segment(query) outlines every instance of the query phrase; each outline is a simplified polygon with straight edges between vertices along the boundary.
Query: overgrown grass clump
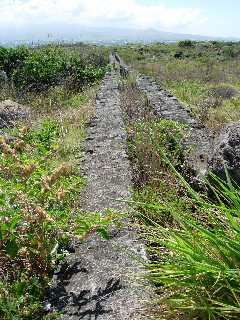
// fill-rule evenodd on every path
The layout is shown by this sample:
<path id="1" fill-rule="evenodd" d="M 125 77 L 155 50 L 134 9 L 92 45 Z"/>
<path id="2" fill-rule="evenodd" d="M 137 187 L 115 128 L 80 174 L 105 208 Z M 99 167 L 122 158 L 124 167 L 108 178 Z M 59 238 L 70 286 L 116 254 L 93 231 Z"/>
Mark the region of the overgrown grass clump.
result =
<path id="1" fill-rule="evenodd" d="M 239 280 L 240 254 L 239 238 L 240 234 L 239 223 L 239 188 L 221 181 L 214 177 L 210 180 L 215 181 L 213 192 L 217 201 L 213 202 L 207 199 L 207 195 L 201 195 L 193 190 L 178 172 L 182 170 L 183 151 L 179 144 L 184 131 L 177 124 L 164 120 L 151 127 L 147 122 L 140 125 L 140 130 L 132 141 L 134 147 L 130 145 L 130 155 L 134 150 L 138 150 L 134 157 L 137 164 L 138 177 L 141 177 L 141 185 L 135 184 L 135 206 L 138 211 L 138 216 L 144 236 L 149 242 L 149 256 L 152 261 L 149 265 L 150 278 L 156 286 L 156 291 L 159 295 L 164 319 L 170 319 L 174 316 L 178 319 L 228 319 L 238 319 L 240 314 L 239 303 L 240 282 Z M 144 132 L 144 125 L 148 128 L 148 132 Z"/>
<path id="2" fill-rule="evenodd" d="M 144 127 L 141 123 L 141 129 L 132 141 L 134 148 L 130 146 L 131 155 L 134 149 L 139 151 L 134 155 L 137 162 L 138 177 L 142 177 L 142 172 L 148 173 L 148 179 L 141 179 L 142 185 L 135 184 L 135 207 L 138 211 L 138 216 L 145 239 L 148 240 L 149 246 L 148 250 L 151 261 L 148 266 L 150 278 L 156 286 L 156 291 L 159 295 L 162 317 L 166 319 L 203 319 L 238 319 L 240 314 L 239 303 L 240 283 L 239 279 L 240 263 L 240 251 L 239 238 L 240 234 L 239 221 L 239 187 L 232 185 L 229 180 L 227 184 L 215 177 L 210 178 L 215 187 L 211 187 L 215 196 L 213 201 L 208 200 L 207 195 L 202 195 L 193 190 L 180 173 L 182 160 L 182 151 L 179 143 L 184 131 L 178 125 L 168 121 L 160 121 L 157 125 L 152 127 L 147 122 L 148 133 L 144 132 Z"/>
<path id="3" fill-rule="evenodd" d="M 156 222 L 153 227 L 149 227 L 146 233 L 150 243 L 154 243 L 155 247 L 150 249 L 158 259 L 149 264 L 150 277 L 156 285 L 161 298 L 160 304 L 166 303 L 169 309 L 167 315 L 177 314 L 181 313 L 187 319 L 239 319 L 240 312 L 239 305 L 240 283 L 239 279 L 240 263 L 240 251 L 239 238 L 240 234 L 239 223 L 239 187 L 234 188 L 218 180 L 220 187 L 217 191 L 219 198 L 223 200 L 216 204 L 202 199 L 191 189 L 191 193 L 197 197 L 187 199 L 194 206 L 195 214 L 180 210 L 172 203 L 161 203 L 161 209 L 167 209 L 172 218 L 171 225 L 164 226 Z M 152 203 L 152 207 L 157 211 L 160 206 L 156 203 Z M 202 216 L 198 216 L 199 212 Z"/>
<path id="4" fill-rule="evenodd" d="M 164 149 L 171 159 L 175 166 L 181 165 L 184 153 L 180 143 L 185 131 L 186 127 L 171 120 L 155 120 L 152 119 L 145 121 L 144 120 L 135 122 L 129 129 L 129 152 L 138 169 L 139 179 L 139 185 L 145 184 L 145 183 L 154 179 L 159 180 L 164 170 L 164 161 L 158 151 L 160 149 Z M 162 171 L 159 171 L 159 167 L 163 169 Z"/>

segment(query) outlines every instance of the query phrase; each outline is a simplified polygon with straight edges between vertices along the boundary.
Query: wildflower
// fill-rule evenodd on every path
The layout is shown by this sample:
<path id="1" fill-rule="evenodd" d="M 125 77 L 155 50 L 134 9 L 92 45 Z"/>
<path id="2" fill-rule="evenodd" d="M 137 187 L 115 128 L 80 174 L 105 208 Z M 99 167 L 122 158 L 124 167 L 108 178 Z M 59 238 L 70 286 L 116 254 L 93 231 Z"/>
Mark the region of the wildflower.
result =
<path id="1" fill-rule="evenodd" d="M 38 208 L 34 208 L 36 209 L 34 210 L 36 215 L 38 216 L 38 218 L 42 220 L 46 218 L 47 216 L 47 214 L 45 210 L 40 207 L 36 207 Z"/>
<path id="2" fill-rule="evenodd" d="M 26 145 L 24 141 L 20 139 L 17 139 L 16 143 L 15 141 L 15 149 L 21 151 L 25 148 Z"/>
<path id="3" fill-rule="evenodd" d="M 61 201 L 64 199 L 66 193 L 63 187 L 62 187 L 58 190 L 57 194 L 57 198 L 60 202 Z"/>
<path id="4" fill-rule="evenodd" d="M 22 175 L 27 178 L 29 177 L 36 168 L 36 165 L 34 164 L 31 164 L 27 165 L 23 167 L 22 168 Z"/>

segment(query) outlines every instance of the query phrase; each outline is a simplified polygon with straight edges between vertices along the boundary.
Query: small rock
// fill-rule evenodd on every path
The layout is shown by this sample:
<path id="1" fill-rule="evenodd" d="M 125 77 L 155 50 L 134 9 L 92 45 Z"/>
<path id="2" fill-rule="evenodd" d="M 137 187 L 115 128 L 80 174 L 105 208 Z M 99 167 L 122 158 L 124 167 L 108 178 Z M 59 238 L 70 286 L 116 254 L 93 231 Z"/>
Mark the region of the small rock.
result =
<path id="1" fill-rule="evenodd" d="M 214 144 L 213 154 L 209 162 L 208 170 L 214 173 L 223 179 L 226 179 L 225 169 L 224 166 L 226 167 L 230 175 L 235 182 L 240 183 L 240 123 L 231 123 L 226 126 L 222 130 L 216 140 Z"/>
<path id="2" fill-rule="evenodd" d="M 220 87 L 212 88 L 210 91 L 214 97 L 225 99 L 230 99 L 237 95 L 239 93 L 238 90 L 233 87 L 227 86 L 218 86 Z"/>
<path id="3" fill-rule="evenodd" d="M 25 107 L 17 103 L 10 100 L 7 100 L 0 102 L 0 129 L 2 129 L 8 127 L 12 127 L 16 121 L 23 120 L 27 118 L 29 113 L 28 109 Z"/>

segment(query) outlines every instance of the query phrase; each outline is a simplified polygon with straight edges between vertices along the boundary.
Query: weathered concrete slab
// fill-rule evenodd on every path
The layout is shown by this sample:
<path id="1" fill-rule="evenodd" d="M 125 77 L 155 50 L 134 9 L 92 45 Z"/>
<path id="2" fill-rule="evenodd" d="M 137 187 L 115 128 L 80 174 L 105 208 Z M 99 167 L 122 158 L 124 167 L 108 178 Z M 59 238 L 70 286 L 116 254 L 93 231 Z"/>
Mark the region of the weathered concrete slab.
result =
<path id="1" fill-rule="evenodd" d="M 212 153 L 213 137 L 211 133 L 202 123 L 192 116 L 190 111 L 177 100 L 173 95 L 163 88 L 148 76 L 142 75 L 137 76 L 137 83 L 140 89 L 144 91 L 147 97 L 156 117 L 175 121 L 186 125 L 190 128 L 187 136 L 183 143 L 190 151 L 187 161 L 189 167 L 192 172 L 193 176 L 202 177 L 206 175 L 208 170 L 208 161 Z"/>

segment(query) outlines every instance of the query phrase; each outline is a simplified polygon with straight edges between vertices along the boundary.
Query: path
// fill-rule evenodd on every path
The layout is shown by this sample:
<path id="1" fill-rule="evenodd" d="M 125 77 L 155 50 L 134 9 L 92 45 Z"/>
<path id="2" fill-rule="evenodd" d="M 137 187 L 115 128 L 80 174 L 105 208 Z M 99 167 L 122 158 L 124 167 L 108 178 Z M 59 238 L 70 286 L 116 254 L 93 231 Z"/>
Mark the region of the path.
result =
<path id="1" fill-rule="evenodd" d="M 139 259 L 145 259 L 145 251 L 143 246 L 132 229 L 129 227 L 126 219 L 125 228 L 111 231 L 111 240 L 105 241 L 96 236 L 90 239 L 85 243 L 76 247 L 75 253 L 71 254 L 67 261 L 62 267 L 59 273 L 55 274 L 55 286 L 51 292 L 50 303 L 56 310 L 60 310 L 63 314 L 59 319 L 64 320 L 92 319 L 105 320 L 128 320 L 147 319 L 144 315 L 144 302 L 149 299 L 149 292 L 138 279 L 137 275 L 144 271 Z M 123 213 L 129 210 L 125 202 L 117 201 L 119 199 L 130 199 L 131 181 L 131 170 L 126 152 L 127 144 L 122 112 L 120 105 L 120 95 L 118 87 L 118 76 L 113 71 L 106 74 L 96 100 L 96 115 L 89 127 L 86 143 L 86 155 L 82 165 L 84 172 L 88 179 L 88 184 L 82 195 L 83 210 L 90 212 L 97 211 L 104 213 L 105 209 L 111 208 Z"/>

